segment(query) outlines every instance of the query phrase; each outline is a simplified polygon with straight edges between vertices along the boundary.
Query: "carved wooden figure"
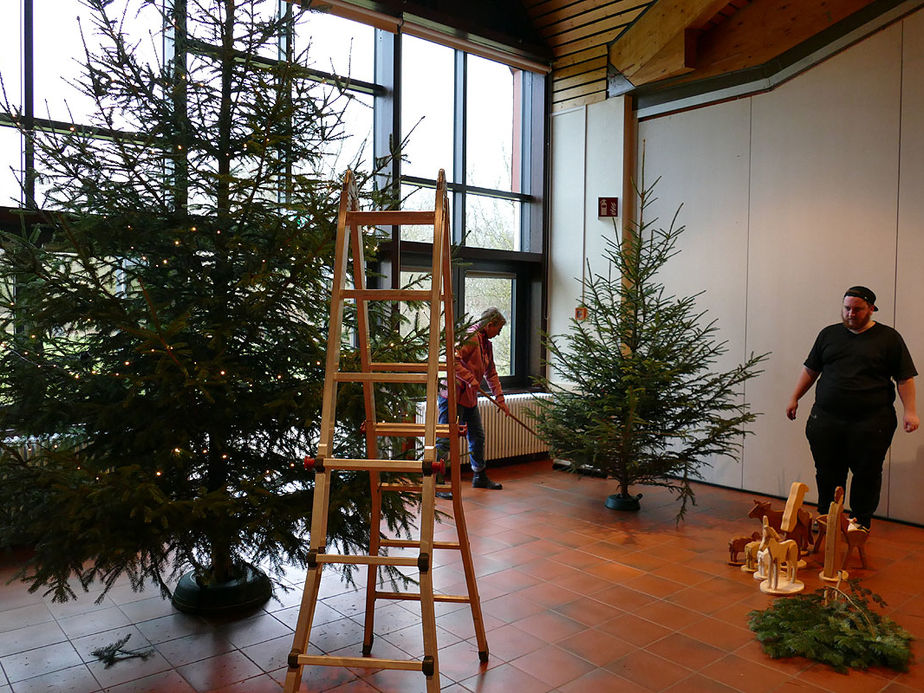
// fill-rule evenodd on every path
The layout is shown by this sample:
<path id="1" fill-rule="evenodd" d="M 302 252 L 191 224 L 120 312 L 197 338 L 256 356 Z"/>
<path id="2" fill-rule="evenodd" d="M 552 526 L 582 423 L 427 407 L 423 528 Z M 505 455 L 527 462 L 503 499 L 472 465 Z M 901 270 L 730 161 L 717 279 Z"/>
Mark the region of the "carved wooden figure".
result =
<path id="1" fill-rule="evenodd" d="M 753 532 L 751 536 L 744 536 L 732 538 L 729 542 L 729 564 L 737 566 L 743 565 L 746 561 L 739 560 L 738 554 L 744 551 L 747 545 L 752 542 L 758 540 L 761 536 L 759 532 Z"/>
<path id="2" fill-rule="evenodd" d="M 791 539 L 781 540 L 779 535 L 770 525 L 767 517 L 763 517 L 763 530 L 760 551 L 766 551 L 767 556 L 766 560 L 768 577 L 760 585 L 761 591 L 768 594 L 789 594 L 803 590 L 805 584 L 797 579 L 797 573 L 799 558 L 799 549 L 796 541 Z M 785 567 L 785 576 L 780 576 Z"/>
<path id="3" fill-rule="evenodd" d="M 812 536 L 811 531 L 812 517 L 808 510 L 798 507 L 795 512 L 796 522 L 789 532 L 781 528 L 785 512 L 772 509 L 769 501 L 761 501 L 754 499 L 754 505 L 747 517 L 760 520 L 766 515 L 769 519 L 771 526 L 780 531 L 786 532 L 789 537 L 797 541 L 801 552 L 807 552 L 812 544 Z"/>
<path id="4" fill-rule="evenodd" d="M 867 564 L 865 552 L 865 544 L 869 534 L 864 531 L 849 530 L 849 523 L 843 512 L 843 489 L 839 486 L 835 492 L 835 499 L 830 505 L 828 514 L 819 516 L 819 536 L 815 543 L 816 552 L 823 541 L 825 546 L 824 561 L 824 568 L 820 575 L 822 579 L 828 582 L 836 582 L 849 576 L 845 569 L 848 558 L 853 550 L 857 551 L 862 568 L 866 568 Z M 831 517 L 837 518 L 836 529 L 829 531 L 828 526 Z"/>
<path id="5" fill-rule="evenodd" d="M 748 572 L 755 573 L 755 579 L 757 578 L 757 574 L 760 570 L 758 559 L 758 552 L 761 541 L 759 539 L 747 543 L 744 550 L 745 563 L 741 567 L 742 572 Z M 761 575 L 760 579 L 765 579 L 766 575 Z"/>

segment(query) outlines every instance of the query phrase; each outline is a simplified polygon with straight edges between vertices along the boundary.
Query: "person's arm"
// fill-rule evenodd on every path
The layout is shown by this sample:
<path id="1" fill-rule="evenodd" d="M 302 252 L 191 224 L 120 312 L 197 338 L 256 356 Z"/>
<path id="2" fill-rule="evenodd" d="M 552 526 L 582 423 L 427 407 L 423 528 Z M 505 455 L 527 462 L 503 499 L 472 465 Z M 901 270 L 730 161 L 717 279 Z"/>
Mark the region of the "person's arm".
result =
<path id="1" fill-rule="evenodd" d="M 493 345 L 490 346 L 487 352 L 489 356 L 485 372 L 485 378 L 499 408 L 509 415 L 509 409 L 505 402 L 502 387 L 497 373 L 493 355 Z"/>
<path id="2" fill-rule="evenodd" d="M 480 385 L 470 367 L 469 362 L 475 349 L 479 347 L 477 334 L 473 334 L 461 347 L 456 350 L 455 359 L 455 373 L 456 379 L 465 389 L 474 389 L 477 397 L 477 392 Z"/>
<path id="3" fill-rule="evenodd" d="M 904 430 L 909 433 L 915 431 L 919 426 L 919 418 L 916 412 L 916 391 L 914 378 L 908 378 L 904 380 L 898 381 L 897 386 L 898 395 L 902 402 L 904 412 L 903 421 Z"/>
<path id="4" fill-rule="evenodd" d="M 786 410 L 787 417 L 791 420 L 795 420 L 798 407 L 798 401 L 812 386 L 820 375 L 819 373 L 804 366 L 800 374 L 796 386 Z"/>

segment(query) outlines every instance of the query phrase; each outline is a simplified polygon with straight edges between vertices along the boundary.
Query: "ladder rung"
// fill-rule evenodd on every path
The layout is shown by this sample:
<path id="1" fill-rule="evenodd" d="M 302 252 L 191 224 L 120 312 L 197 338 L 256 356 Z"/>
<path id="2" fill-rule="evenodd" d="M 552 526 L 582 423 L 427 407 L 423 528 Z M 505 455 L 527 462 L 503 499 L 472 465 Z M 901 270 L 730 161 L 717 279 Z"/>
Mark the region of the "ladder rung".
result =
<path id="1" fill-rule="evenodd" d="M 327 554 L 316 554 L 317 563 L 327 564 L 368 565 L 418 566 L 418 557 L 396 556 L 349 555 Z"/>
<path id="2" fill-rule="evenodd" d="M 399 548 L 420 548 L 420 541 L 410 540 L 388 539 L 384 539 L 380 540 L 380 546 Z M 461 545 L 457 542 L 442 542 L 436 541 L 432 543 L 434 549 L 458 550 Z"/>
<path id="3" fill-rule="evenodd" d="M 350 667 L 418 671 L 422 671 L 422 662 L 414 660 L 395 660 L 366 657 L 339 657 L 323 655 L 299 655 L 297 659 L 299 665 Z"/>
<path id="4" fill-rule="evenodd" d="M 347 212 L 347 221 L 367 226 L 398 225 L 434 225 L 435 219 L 435 211 L 429 211 L 376 210 L 372 211 L 364 211 L 356 210 Z"/>
<path id="5" fill-rule="evenodd" d="M 420 593 L 392 592 L 381 592 L 377 591 L 375 594 L 377 598 L 396 600 L 416 601 L 420 601 Z M 470 599 L 464 595 L 446 595 L 434 594 L 434 602 L 440 602 L 463 603 L 469 603 Z"/>
<path id="6" fill-rule="evenodd" d="M 425 434 L 425 424 L 408 422 L 400 423 L 388 423 L 378 422 L 374 425 L 377 436 L 402 437 L 423 437 Z M 435 428 L 437 437 L 445 438 L 450 435 L 450 424 L 436 424 Z"/>
<path id="7" fill-rule="evenodd" d="M 334 374 L 334 379 L 338 382 L 390 382 L 413 383 L 427 383 L 429 376 L 425 373 L 404 373 L 364 372 L 339 372 Z"/>
<path id="8" fill-rule="evenodd" d="M 373 371 L 414 372 L 427 372 L 429 368 L 429 364 L 425 362 L 411 363 L 407 363 L 371 362 L 369 368 Z M 438 371 L 442 372 L 446 371 L 447 365 L 445 361 L 441 361 L 437 363 Z"/>
<path id="9" fill-rule="evenodd" d="M 374 300 L 407 301 L 429 301 L 432 296 L 432 292 L 427 290 L 407 289 L 392 289 L 367 289 L 363 290 L 353 289 L 343 290 L 342 294 L 343 298 Z"/>
<path id="10" fill-rule="evenodd" d="M 423 488 L 421 484 L 403 483 L 382 483 L 377 487 L 382 491 L 411 492 L 422 492 Z M 435 491 L 451 491 L 452 489 L 451 484 L 446 483 L 444 484 L 435 484 Z M 421 472 L 418 468 L 417 473 Z"/>
<path id="11" fill-rule="evenodd" d="M 323 463 L 325 469 L 339 470 L 380 471 L 406 473 L 422 473 L 423 461 L 405 460 L 365 459 L 354 459 L 324 458 Z"/>

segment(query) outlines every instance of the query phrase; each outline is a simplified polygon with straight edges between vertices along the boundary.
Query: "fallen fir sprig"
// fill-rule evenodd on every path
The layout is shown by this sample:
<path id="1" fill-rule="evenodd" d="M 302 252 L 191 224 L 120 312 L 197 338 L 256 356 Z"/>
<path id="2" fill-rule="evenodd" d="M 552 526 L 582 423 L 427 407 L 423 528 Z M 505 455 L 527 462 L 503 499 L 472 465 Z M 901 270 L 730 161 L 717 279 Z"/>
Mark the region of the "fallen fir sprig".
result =
<path id="1" fill-rule="evenodd" d="M 132 634 L 128 634 L 123 638 L 106 646 L 95 649 L 90 653 L 106 664 L 104 668 L 109 668 L 117 662 L 125 659 L 136 658 L 140 658 L 146 660 L 154 655 L 154 651 L 153 647 L 145 650 L 130 650 L 124 649 L 124 646 L 130 638 Z"/>
<path id="2" fill-rule="evenodd" d="M 894 621 L 870 609 L 869 599 L 881 606 L 885 605 L 883 599 L 860 585 L 856 579 L 848 582 L 850 594 L 837 587 L 822 588 L 811 594 L 794 596 L 776 600 L 771 607 L 763 611 L 752 611 L 749 615 L 749 626 L 756 635 L 765 653 L 772 658 L 800 656 L 827 664 L 843 674 L 850 668 L 863 669 L 872 666 L 883 666 L 906 672 L 911 659 L 910 641 L 914 638 Z"/>

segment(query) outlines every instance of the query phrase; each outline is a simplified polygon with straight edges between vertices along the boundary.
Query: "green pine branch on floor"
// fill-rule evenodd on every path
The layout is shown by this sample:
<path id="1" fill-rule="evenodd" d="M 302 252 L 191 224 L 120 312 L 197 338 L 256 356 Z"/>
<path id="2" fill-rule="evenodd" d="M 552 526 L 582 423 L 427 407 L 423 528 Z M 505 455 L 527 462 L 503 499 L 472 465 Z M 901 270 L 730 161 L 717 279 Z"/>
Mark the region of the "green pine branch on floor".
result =
<path id="1" fill-rule="evenodd" d="M 772 658 L 802 656 L 828 665 L 843 674 L 851 668 L 864 669 L 873 666 L 882 666 L 906 672 L 911 659 L 910 643 L 913 637 L 894 621 L 872 610 L 868 601 L 884 606 L 885 602 L 870 590 L 861 586 L 857 580 L 848 581 L 849 593 L 835 587 L 821 588 L 814 593 L 778 599 L 765 611 L 752 611 L 749 615 L 749 626 L 755 633 L 764 651 Z"/>

